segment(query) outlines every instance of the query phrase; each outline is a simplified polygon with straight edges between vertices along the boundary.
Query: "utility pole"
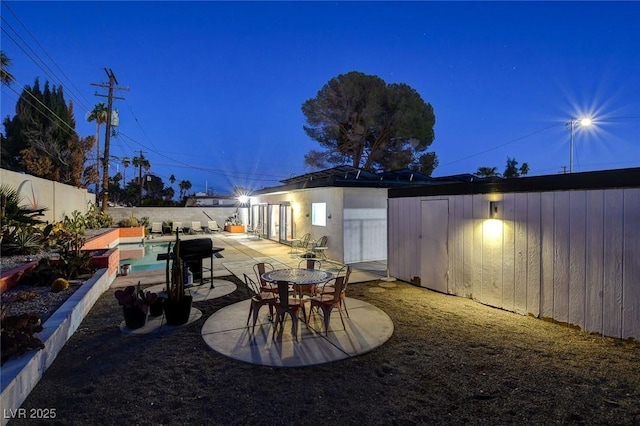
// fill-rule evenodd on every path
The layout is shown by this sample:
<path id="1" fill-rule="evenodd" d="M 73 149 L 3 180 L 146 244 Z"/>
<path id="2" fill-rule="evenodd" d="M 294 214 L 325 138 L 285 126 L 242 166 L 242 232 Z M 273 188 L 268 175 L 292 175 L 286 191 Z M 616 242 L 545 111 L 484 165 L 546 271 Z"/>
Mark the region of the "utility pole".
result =
<path id="1" fill-rule="evenodd" d="M 109 167 L 109 153 L 111 129 L 113 99 L 123 99 L 125 98 L 113 96 L 113 90 L 122 90 L 129 91 L 129 88 L 114 87 L 118 82 L 112 70 L 105 68 L 105 71 L 109 79 L 109 83 L 91 83 L 91 85 L 109 89 L 107 95 L 95 93 L 96 96 L 107 97 L 108 101 L 107 112 L 107 120 L 105 132 L 105 144 L 103 160 L 102 198 L 102 204 L 101 208 L 102 212 L 106 212 L 108 203 L 108 179 L 109 175 L 108 171 Z"/>

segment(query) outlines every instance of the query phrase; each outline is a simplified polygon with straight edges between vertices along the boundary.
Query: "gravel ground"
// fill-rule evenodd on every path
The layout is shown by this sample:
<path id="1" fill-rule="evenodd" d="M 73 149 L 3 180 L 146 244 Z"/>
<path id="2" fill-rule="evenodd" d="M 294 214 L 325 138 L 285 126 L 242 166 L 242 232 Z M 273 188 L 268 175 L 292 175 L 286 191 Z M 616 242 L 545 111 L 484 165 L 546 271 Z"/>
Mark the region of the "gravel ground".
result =
<path id="1" fill-rule="evenodd" d="M 122 334 L 118 328 L 123 316 L 111 289 L 101 297 L 22 406 L 28 414 L 55 413 L 55 420 L 15 419 L 9 423 L 18 425 L 49 424 L 81 425 L 94 424 L 184 425 L 377 424 L 419 425 L 428 424 L 543 424 L 640 425 L 640 344 L 605 338 L 556 324 L 487 307 L 467 299 L 439 294 L 398 281 L 394 287 L 379 281 L 351 284 L 348 296 L 364 300 L 384 310 L 394 320 L 395 332 L 388 342 L 369 353 L 333 363 L 303 368 L 281 369 L 252 365 L 229 359 L 211 350 L 202 340 L 199 329 L 214 311 L 248 297 L 245 287 L 234 277 L 225 277 L 239 285 L 235 292 L 222 298 L 194 303 L 204 314 L 200 320 L 170 332 L 139 336 Z"/>
<path id="2" fill-rule="evenodd" d="M 82 284 L 82 280 L 69 280 L 69 289 L 56 293 L 52 292 L 49 286 L 18 285 L 2 293 L 1 302 L 2 307 L 1 309 L 4 315 L 18 315 L 24 313 L 38 313 L 43 324 Z M 23 256 L 0 257 L 2 272 L 12 269 L 25 263 L 26 257 Z M 32 260 L 37 260 L 49 254 L 42 254 L 28 256 Z M 27 293 L 32 293 L 30 297 L 13 301 L 16 296 L 24 295 Z"/>

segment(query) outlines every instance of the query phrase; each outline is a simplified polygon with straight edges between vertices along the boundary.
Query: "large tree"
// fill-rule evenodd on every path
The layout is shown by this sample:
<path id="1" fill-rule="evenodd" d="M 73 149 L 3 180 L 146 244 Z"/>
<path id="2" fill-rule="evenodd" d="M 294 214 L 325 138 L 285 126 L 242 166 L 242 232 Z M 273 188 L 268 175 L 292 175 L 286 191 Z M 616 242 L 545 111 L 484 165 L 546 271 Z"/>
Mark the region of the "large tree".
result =
<path id="1" fill-rule="evenodd" d="M 75 130 L 75 123 L 72 101 L 68 105 L 65 101 L 62 87 L 50 87 L 47 81 L 42 89 L 37 78 L 32 88 L 26 85 L 16 105 L 16 115 L 10 120 L 8 116 L 4 121 L 6 136 L 3 140 L 2 166 L 11 169 L 28 173 L 40 177 L 84 188 L 90 181 L 90 171 L 84 167 L 88 153 L 95 142 L 93 138 L 80 138 Z"/>
<path id="2" fill-rule="evenodd" d="M 2 51 L 0 51 L 0 81 L 2 84 L 9 85 L 15 80 L 12 74 L 7 70 L 11 64 L 11 59 Z"/>
<path id="3" fill-rule="evenodd" d="M 426 152 L 434 139 L 435 116 L 431 104 L 425 103 L 417 92 L 406 84 L 387 84 L 378 77 L 354 71 L 335 77 L 322 87 L 315 98 L 307 100 L 301 107 L 306 119 L 305 133 L 323 147 L 323 151 L 311 150 L 305 157 L 305 163 L 316 168 L 345 164 L 373 171 L 399 169 L 408 167 L 429 175 L 437 165 L 436 154 Z"/>

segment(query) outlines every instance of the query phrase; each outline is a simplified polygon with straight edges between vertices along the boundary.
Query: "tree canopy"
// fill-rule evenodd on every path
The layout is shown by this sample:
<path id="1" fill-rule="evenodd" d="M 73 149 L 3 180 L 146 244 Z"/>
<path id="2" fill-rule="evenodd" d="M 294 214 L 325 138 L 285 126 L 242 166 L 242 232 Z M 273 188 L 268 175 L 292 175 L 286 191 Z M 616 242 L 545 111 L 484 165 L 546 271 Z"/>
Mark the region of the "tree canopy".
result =
<path id="1" fill-rule="evenodd" d="M 85 169 L 85 162 L 89 151 L 96 141 L 91 137 L 81 139 L 75 130 L 75 123 L 72 101 L 68 105 L 65 101 L 62 87 L 50 86 L 47 80 L 42 90 L 37 77 L 33 87 L 25 86 L 16 106 L 16 115 L 11 119 L 5 117 L 4 124 L 6 135 L 3 135 L 2 146 L 2 167 L 13 170 L 22 171 L 40 177 L 80 187 L 86 187 L 91 180 L 90 170 Z"/>
<path id="2" fill-rule="evenodd" d="M 11 64 L 11 59 L 2 51 L 0 51 L 0 82 L 7 85 L 11 84 L 15 80 L 12 74 L 8 70 Z"/>
<path id="3" fill-rule="evenodd" d="M 301 108 L 306 119 L 304 130 L 308 136 L 319 143 L 323 150 L 312 150 L 305 155 L 305 163 L 316 168 L 346 164 L 373 171 L 409 168 L 430 175 L 438 164 L 435 152 L 426 152 L 434 140 L 435 115 L 431 105 L 424 102 L 419 93 L 406 84 L 388 84 L 378 77 L 354 71 L 333 78 L 321 88 L 316 97 L 306 101 Z"/>
<path id="4" fill-rule="evenodd" d="M 530 169 L 528 163 L 524 163 L 518 168 L 518 162 L 515 158 L 507 157 L 507 160 L 505 170 L 502 176 L 505 178 L 513 178 L 527 175 Z M 500 176 L 500 174 L 497 170 L 497 167 L 482 166 L 477 169 L 476 174 L 483 177 Z"/>

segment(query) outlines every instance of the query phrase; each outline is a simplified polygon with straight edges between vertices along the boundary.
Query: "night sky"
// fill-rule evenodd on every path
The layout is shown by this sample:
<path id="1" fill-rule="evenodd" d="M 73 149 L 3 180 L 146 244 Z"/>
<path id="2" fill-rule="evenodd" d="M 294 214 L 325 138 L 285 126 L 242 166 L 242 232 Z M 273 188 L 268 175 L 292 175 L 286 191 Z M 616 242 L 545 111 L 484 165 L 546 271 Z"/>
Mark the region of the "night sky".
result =
<path id="1" fill-rule="evenodd" d="M 2 90 L 2 117 L 13 116 L 17 99 L 24 85 L 32 86 L 36 77 L 64 88 L 66 101 L 74 100 L 78 134 L 84 137 L 95 133 L 95 123 L 87 123 L 85 118 L 106 91 L 90 84 L 108 82 L 104 67 L 113 70 L 120 86 L 131 89 L 114 93 L 126 99 L 113 102 L 121 117 L 117 136 L 111 139 L 111 154 L 119 158 L 144 154 L 151 162 L 151 170 L 168 184 L 169 175 L 193 183 L 192 191 L 230 193 L 234 184 L 255 189 L 275 185 L 282 179 L 312 171 L 304 165 L 304 154 L 320 146 L 305 135 L 301 105 L 333 77 L 353 70 L 378 76 L 388 83 L 407 83 L 435 108 L 435 140 L 429 151 L 436 151 L 440 163 L 433 176 L 475 172 L 481 166 L 496 167 L 503 172 L 508 156 L 530 165 L 530 175 L 556 174 L 569 167 L 569 131 L 565 125 L 571 117 L 591 116 L 595 124 L 588 129 L 576 127 L 574 171 L 640 167 L 640 2 L 93 2 L 2 2 L 2 49 L 13 62 L 9 70 L 18 81 Z M 124 170 L 115 157 L 110 171 Z M 133 178 L 133 167 L 126 169 L 126 180 Z"/>

